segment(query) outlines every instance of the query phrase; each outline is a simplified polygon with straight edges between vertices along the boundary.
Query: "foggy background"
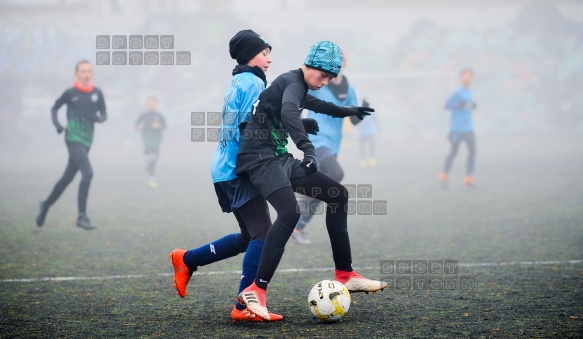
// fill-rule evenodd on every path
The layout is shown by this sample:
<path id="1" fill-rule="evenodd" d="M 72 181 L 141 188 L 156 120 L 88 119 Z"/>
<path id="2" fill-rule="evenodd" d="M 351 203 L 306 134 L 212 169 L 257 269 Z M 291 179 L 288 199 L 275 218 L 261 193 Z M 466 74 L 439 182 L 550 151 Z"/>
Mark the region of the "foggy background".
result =
<path id="1" fill-rule="evenodd" d="M 264 36 L 273 47 L 273 62 L 267 74 L 268 82 L 281 73 L 300 67 L 312 43 L 325 39 L 334 41 L 344 49 L 348 61 L 344 73 L 355 88 L 360 101 L 365 97 L 376 110 L 375 114 L 380 130 L 377 137 L 377 156 L 381 163 L 406 163 L 407 158 L 433 155 L 424 171 L 432 176 L 437 174 L 450 146 L 446 139 L 450 113 L 443 109 L 444 101 L 458 86 L 458 76 L 460 68 L 471 67 L 475 72 L 473 88 L 478 107 L 474 114 L 478 146 L 478 175 L 485 149 L 517 162 L 521 161 L 521 153 L 503 149 L 509 141 L 523 150 L 530 146 L 535 157 L 539 145 L 521 144 L 526 140 L 539 140 L 560 137 L 566 148 L 583 140 L 583 3 L 576 1 L 465 1 L 460 0 L 362 1 L 217 1 L 105 0 L 101 1 L 65 0 L 2 0 L 0 4 L 0 141 L 2 145 L 1 169 L 32 169 L 40 164 L 55 174 L 47 179 L 47 189 L 63 170 L 67 155 L 62 135 L 57 135 L 50 119 L 50 108 L 65 89 L 73 86 L 75 62 L 85 58 L 96 63 L 96 35 L 174 35 L 174 51 L 191 51 L 191 65 L 151 66 L 94 65 L 95 84 L 103 90 L 109 117 L 105 124 L 97 124 L 91 157 L 97 176 L 108 174 L 101 168 L 143 171 L 141 137 L 134 129 L 135 120 L 145 109 L 145 99 L 152 94 L 159 98 L 159 110 L 166 118 L 169 127 L 164 134 L 159 171 L 180 168 L 195 174 L 196 184 L 205 183 L 211 194 L 209 167 L 215 143 L 191 143 L 190 112 L 218 112 L 235 63 L 228 55 L 228 41 L 238 30 L 250 28 Z M 343 165 L 357 157 L 356 131 L 347 129 L 340 159 Z M 463 146 L 453 169 L 461 171 L 466 153 Z M 63 106 L 58 114 L 61 124 L 66 122 L 66 110 Z M 404 151 L 404 159 L 390 153 L 389 149 Z M 576 160 L 582 156 L 573 151 Z"/>

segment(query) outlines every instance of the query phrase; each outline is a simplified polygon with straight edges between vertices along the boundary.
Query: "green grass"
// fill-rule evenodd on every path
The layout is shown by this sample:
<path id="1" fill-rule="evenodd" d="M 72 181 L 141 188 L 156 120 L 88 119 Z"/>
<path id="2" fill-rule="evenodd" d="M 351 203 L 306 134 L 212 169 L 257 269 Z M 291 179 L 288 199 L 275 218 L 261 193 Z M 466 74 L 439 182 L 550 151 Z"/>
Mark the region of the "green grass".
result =
<path id="1" fill-rule="evenodd" d="M 515 337 L 575 337 L 583 335 L 583 264 L 523 265 L 460 268 L 460 273 L 475 280 L 474 290 L 393 290 L 367 295 L 353 295 L 353 303 L 345 320 L 332 324 L 323 324 L 312 317 L 307 305 L 307 293 L 315 282 L 332 276 L 332 259 L 322 216 L 316 216 L 308 229 L 312 246 L 300 246 L 290 240 L 281 265 L 282 269 L 331 267 L 328 271 L 277 272 L 269 288 L 268 303 L 270 309 L 287 317 L 282 323 L 231 324 L 229 314 L 236 296 L 238 274 L 204 274 L 209 272 L 240 270 L 242 255 L 200 269 L 190 282 L 187 299 L 179 298 L 172 287 L 171 266 L 166 254 L 175 247 L 192 248 L 238 230 L 234 217 L 221 213 L 207 172 L 213 145 L 185 144 L 164 147 L 159 170 L 160 188 L 148 189 L 139 150 L 128 147 L 107 150 L 94 147 L 91 156 L 96 174 L 91 189 L 88 213 L 99 229 L 90 233 L 75 227 L 77 179 L 50 211 L 45 226 L 37 228 L 34 223 L 39 201 L 46 196 L 65 166 L 65 149 L 23 156 L 11 151 L 0 163 L 0 280 L 51 277 L 99 277 L 115 275 L 141 275 L 137 278 L 68 281 L 0 282 L 0 337 L 258 337 Z M 477 191 L 461 188 L 464 149 L 455 161 L 450 190 L 444 192 L 435 181 L 448 145 L 442 140 L 378 141 L 379 166 L 359 168 L 355 142 L 346 140 L 340 159 L 346 173 L 344 184 L 373 184 L 373 199 L 388 201 L 388 215 L 360 215 L 348 216 L 354 267 L 373 267 L 360 270 L 367 276 L 380 279 L 379 261 L 405 259 L 437 260 L 450 259 L 466 263 L 479 263 L 583 259 L 583 143 L 581 139 L 478 139 Z M 40 161 L 42 168 L 32 167 Z"/>

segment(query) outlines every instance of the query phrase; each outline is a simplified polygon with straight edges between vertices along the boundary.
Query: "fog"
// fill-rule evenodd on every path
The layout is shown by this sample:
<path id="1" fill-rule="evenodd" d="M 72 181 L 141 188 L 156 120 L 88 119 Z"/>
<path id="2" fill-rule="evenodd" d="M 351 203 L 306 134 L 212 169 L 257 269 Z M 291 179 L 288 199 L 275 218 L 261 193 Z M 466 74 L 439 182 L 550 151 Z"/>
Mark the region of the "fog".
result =
<path id="1" fill-rule="evenodd" d="M 57 135 L 50 121 L 50 108 L 63 91 L 73 84 L 75 63 L 83 58 L 97 63 L 96 36 L 101 35 L 172 35 L 175 51 L 191 52 L 190 65 L 94 65 L 95 84 L 104 91 L 109 120 L 97 126 L 92 152 L 106 156 L 113 152 L 130 163 L 141 160 L 140 136 L 134 129 L 135 120 L 145 109 L 146 97 L 153 95 L 159 98 L 159 110 L 167 119 L 163 148 L 169 166 L 181 166 L 185 160 L 200 167 L 202 174 L 207 171 L 214 143 L 191 143 L 191 112 L 218 112 L 235 63 L 228 55 L 228 41 L 238 30 L 250 28 L 264 36 L 273 47 L 273 63 L 268 73 L 268 82 L 280 74 L 301 65 L 310 46 L 318 40 L 332 40 L 344 49 L 347 59 L 344 73 L 355 88 L 359 99 L 366 98 L 376 110 L 375 116 L 380 127 L 377 144 L 397 147 L 413 140 L 423 140 L 438 146 L 426 152 L 444 157 L 448 146 L 446 139 L 449 114 L 443 107 L 446 98 L 457 88 L 460 68 L 471 67 L 475 73 L 473 88 L 478 106 L 474 116 L 479 139 L 504 138 L 519 142 L 525 138 L 571 137 L 580 142 L 583 134 L 583 3 L 576 1 L 504 1 L 426 0 L 302 1 L 161 1 L 5 0 L 0 2 L 1 51 L 0 56 L 0 140 L 4 153 L 0 164 L 3 168 L 24 167 L 39 161 L 60 167 L 66 156 L 62 135 Z M 429 172 L 437 172 L 442 164 L 440 159 Z M 65 123 L 65 107 L 59 113 L 61 124 Z M 355 132 L 348 129 L 346 139 L 354 138 Z M 379 146 L 377 157 L 382 161 L 384 156 Z"/>

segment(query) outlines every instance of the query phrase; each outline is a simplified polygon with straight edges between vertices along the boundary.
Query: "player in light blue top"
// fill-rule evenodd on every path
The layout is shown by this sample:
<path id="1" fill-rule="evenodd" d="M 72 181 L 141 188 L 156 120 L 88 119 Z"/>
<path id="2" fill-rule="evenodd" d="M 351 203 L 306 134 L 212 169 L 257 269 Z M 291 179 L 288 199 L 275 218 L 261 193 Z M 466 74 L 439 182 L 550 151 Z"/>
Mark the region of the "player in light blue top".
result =
<path id="1" fill-rule="evenodd" d="M 319 171 L 325 174 L 334 180 L 340 182 L 344 176 L 344 172 L 337 160 L 337 156 L 339 151 L 342 140 L 342 127 L 344 120 L 311 111 L 308 111 L 307 117 L 314 119 L 318 122 L 319 132 L 315 135 L 309 135 L 309 139 L 314 144 L 316 156 L 319 166 Z M 328 85 L 317 91 L 311 90 L 307 93 L 317 98 L 334 104 L 340 106 L 356 106 L 358 103 L 355 91 L 352 85 L 351 86 L 346 78 L 341 71 L 337 77 L 329 81 Z M 321 201 L 304 196 L 298 201 L 302 214 L 292 234 L 292 238 L 296 240 L 299 244 L 308 245 L 310 241 L 304 229 L 316 211 L 323 211 L 320 206 Z M 355 117 L 350 117 L 352 123 L 355 125 L 362 121 Z M 343 67 L 346 67 L 346 58 L 343 52 Z M 365 120 L 370 119 L 370 117 L 366 117 Z"/>
<path id="2" fill-rule="evenodd" d="M 223 112 L 221 128 L 221 133 L 219 136 L 219 143 L 214 153 L 211 165 L 211 176 L 214 183 L 228 181 L 238 177 L 235 173 L 236 159 L 241 141 L 240 126 L 248 120 L 254 104 L 257 100 L 259 95 L 265 88 L 265 83 L 259 77 L 248 71 L 234 74 L 231 80 L 230 86 L 225 94 L 222 111 Z"/>
<path id="3" fill-rule="evenodd" d="M 448 176 L 453 161 L 458 151 L 461 141 L 466 143 L 469 151 L 466 166 L 466 175 L 463 181 L 464 187 L 474 187 L 474 181 L 473 176 L 476 148 L 475 143 L 474 128 L 472 116 L 476 105 L 470 86 L 474 75 L 472 69 L 466 68 L 461 71 L 460 76 L 461 87 L 450 96 L 445 104 L 445 108 L 451 111 L 448 140 L 451 142 L 451 149 L 449 154 L 446 159 L 443 170 L 439 175 L 439 179 L 445 189 L 448 185 Z"/>
<path id="4" fill-rule="evenodd" d="M 205 245 L 190 250 L 174 249 L 169 255 L 175 271 L 174 277 L 177 294 L 184 298 L 187 291 L 187 285 L 192 274 L 198 267 L 210 264 L 243 253 L 242 274 L 238 292 L 251 285 L 255 278 L 266 234 L 272 223 L 270 217 L 267 201 L 250 182 L 247 177 L 239 177 L 235 174 L 236 160 L 242 138 L 240 132 L 244 127 L 260 94 L 266 87 L 266 72 L 271 62 L 271 46 L 259 35 L 251 30 L 244 30 L 239 32 L 230 40 L 229 51 L 232 58 L 237 60 L 238 65 L 232 71 L 233 76 L 224 97 L 222 110 L 223 114 L 219 141 L 211 165 L 211 174 L 218 200 L 223 212 L 232 212 L 237 220 L 241 233 L 232 233 Z M 262 319 L 248 311 L 245 306 L 237 302 L 231 312 L 232 321 L 262 321 Z M 283 320 L 282 315 L 270 314 L 271 321 Z"/>

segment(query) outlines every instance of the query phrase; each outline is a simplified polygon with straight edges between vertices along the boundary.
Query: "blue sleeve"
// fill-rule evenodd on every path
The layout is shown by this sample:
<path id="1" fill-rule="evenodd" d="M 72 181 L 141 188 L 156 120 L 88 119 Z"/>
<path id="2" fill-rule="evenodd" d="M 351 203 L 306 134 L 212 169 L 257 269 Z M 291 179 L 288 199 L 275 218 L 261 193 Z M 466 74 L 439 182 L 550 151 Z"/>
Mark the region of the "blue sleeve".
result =
<path id="1" fill-rule="evenodd" d="M 451 110 L 453 110 L 459 108 L 460 99 L 459 98 L 458 92 L 456 91 L 449 97 L 445 104 L 444 108 Z"/>

